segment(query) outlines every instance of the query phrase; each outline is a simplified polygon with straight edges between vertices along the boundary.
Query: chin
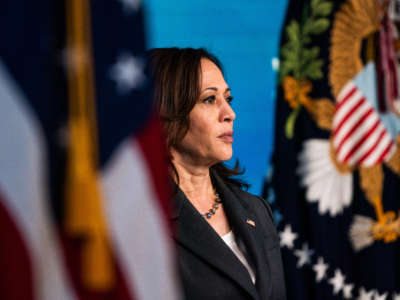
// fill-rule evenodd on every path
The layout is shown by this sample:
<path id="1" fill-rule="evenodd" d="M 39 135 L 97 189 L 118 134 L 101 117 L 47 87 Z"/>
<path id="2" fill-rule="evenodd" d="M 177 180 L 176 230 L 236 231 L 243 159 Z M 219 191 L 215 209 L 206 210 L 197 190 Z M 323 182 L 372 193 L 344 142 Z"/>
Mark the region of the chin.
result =
<path id="1" fill-rule="evenodd" d="M 220 147 L 212 149 L 215 150 L 211 152 L 210 155 L 216 163 L 227 161 L 231 159 L 233 154 L 232 147 L 228 147 L 224 146 L 226 147 Z"/>
<path id="2" fill-rule="evenodd" d="M 221 154 L 219 158 L 220 158 L 220 161 L 227 161 L 231 159 L 232 157 L 232 151 L 229 151 L 231 152 Z"/>

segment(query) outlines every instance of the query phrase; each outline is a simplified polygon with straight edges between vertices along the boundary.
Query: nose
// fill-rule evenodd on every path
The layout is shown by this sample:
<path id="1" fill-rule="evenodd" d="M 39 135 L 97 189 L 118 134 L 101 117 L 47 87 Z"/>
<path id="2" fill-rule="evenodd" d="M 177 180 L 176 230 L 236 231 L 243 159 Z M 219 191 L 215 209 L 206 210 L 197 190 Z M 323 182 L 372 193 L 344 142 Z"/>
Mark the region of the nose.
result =
<path id="1" fill-rule="evenodd" d="M 236 117 L 236 115 L 230 104 L 226 101 L 224 101 L 224 102 L 221 113 L 223 118 L 222 118 L 224 122 L 232 122 Z"/>

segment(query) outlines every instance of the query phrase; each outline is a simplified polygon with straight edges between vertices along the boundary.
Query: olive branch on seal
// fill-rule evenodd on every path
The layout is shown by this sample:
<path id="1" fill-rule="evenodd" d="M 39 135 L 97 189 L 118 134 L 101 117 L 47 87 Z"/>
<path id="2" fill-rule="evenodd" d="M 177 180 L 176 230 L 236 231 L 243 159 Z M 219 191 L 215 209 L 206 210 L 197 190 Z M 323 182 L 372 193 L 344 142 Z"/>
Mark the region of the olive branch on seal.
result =
<path id="1" fill-rule="evenodd" d="M 325 32 L 330 27 L 330 20 L 326 17 L 331 14 L 333 6 L 331 1 L 321 0 L 311 0 L 310 5 L 305 5 L 302 13 L 301 24 L 296 20 L 292 20 L 286 27 L 287 42 L 281 47 L 281 56 L 282 60 L 279 73 L 279 83 L 283 85 L 285 99 L 293 110 L 286 121 L 285 128 L 285 133 L 287 138 L 292 138 L 294 133 L 294 125 L 302 106 L 305 106 L 309 111 L 313 109 L 312 101 L 307 94 L 313 89 L 310 80 L 317 80 L 323 78 L 322 68 L 324 64 L 323 59 L 319 58 L 320 50 L 319 46 L 311 46 L 312 36 L 319 35 Z"/>

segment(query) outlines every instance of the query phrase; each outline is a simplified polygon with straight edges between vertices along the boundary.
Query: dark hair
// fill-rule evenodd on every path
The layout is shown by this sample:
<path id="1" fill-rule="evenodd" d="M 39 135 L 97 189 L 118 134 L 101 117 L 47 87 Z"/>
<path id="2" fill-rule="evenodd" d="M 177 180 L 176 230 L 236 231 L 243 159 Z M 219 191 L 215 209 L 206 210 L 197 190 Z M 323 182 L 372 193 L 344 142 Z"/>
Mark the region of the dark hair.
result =
<path id="1" fill-rule="evenodd" d="M 189 114 L 197 102 L 200 96 L 201 69 L 201 59 L 206 58 L 213 62 L 223 73 L 223 69 L 219 60 L 213 55 L 203 48 L 196 49 L 190 48 L 157 48 L 149 51 L 150 67 L 150 71 L 153 77 L 155 83 L 153 95 L 155 99 L 156 108 L 162 120 L 167 143 L 168 151 L 172 147 L 177 148 L 189 129 L 190 125 Z M 248 188 L 248 184 L 243 181 L 243 180 L 231 177 L 245 173 L 240 168 L 237 160 L 235 167 L 231 169 L 222 163 L 217 163 L 210 168 L 225 180 L 242 188 Z M 179 177 L 173 164 L 171 162 L 171 166 L 177 177 L 179 184 Z"/>

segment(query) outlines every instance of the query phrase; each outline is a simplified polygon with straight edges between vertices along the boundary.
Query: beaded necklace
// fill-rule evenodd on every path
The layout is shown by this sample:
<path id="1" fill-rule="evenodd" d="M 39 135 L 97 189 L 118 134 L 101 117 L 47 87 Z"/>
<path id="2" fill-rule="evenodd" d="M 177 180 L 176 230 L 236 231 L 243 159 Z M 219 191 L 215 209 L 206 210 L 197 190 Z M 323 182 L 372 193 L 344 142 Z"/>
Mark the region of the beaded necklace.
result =
<path id="1" fill-rule="evenodd" d="M 206 212 L 202 214 L 201 215 L 205 218 L 209 219 L 215 214 L 217 209 L 218 209 L 222 202 L 222 200 L 220 198 L 218 193 L 216 191 L 215 193 L 215 198 L 216 196 L 214 203 L 210 209 Z"/>

